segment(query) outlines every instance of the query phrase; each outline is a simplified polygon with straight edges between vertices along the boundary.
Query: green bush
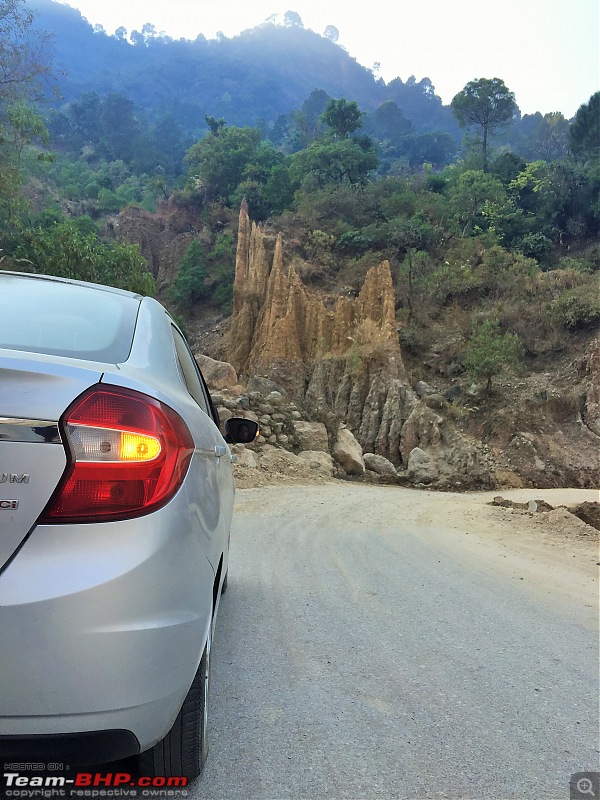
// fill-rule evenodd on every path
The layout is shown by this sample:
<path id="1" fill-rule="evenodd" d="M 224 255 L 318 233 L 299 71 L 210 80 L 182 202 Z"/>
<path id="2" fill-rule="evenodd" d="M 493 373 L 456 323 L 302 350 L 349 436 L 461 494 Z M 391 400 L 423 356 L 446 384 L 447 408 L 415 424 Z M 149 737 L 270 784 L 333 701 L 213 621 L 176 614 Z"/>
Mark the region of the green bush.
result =
<path id="1" fill-rule="evenodd" d="M 106 244 L 98 237 L 97 232 L 90 232 L 89 218 L 84 218 L 80 226 L 73 220 L 55 224 L 48 228 L 34 228 L 23 231 L 15 256 L 29 263 L 29 271 L 109 285 L 146 295 L 153 295 L 155 291 L 154 277 L 146 270 L 146 263 L 140 253 L 137 245 Z"/>
<path id="2" fill-rule="evenodd" d="M 202 301 L 212 300 L 225 312 L 230 310 L 233 297 L 233 287 L 235 256 L 235 243 L 232 233 L 224 232 L 217 235 L 212 249 L 207 250 L 199 240 L 194 240 L 188 248 L 181 262 L 177 277 L 171 288 L 171 299 L 180 305 L 189 306 Z"/>
<path id="3" fill-rule="evenodd" d="M 362 255 L 369 250 L 374 240 L 360 231 L 353 230 L 342 234 L 336 241 L 334 246 L 336 250 L 346 255 L 357 256 Z"/>
<path id="4" fill-rule="evenodd" d="M 600 322 L 600 281 L 596 280 L 591 284 L 585 284 L 564 292 L 552 302 L 551 309 L 557 320 L 564 326 L 570 329 L 587 328 Z"/>
<path id="5" fill-rule="evenodd" d="M 512 333 L 500 334 L 499 320 L 486 320 L 475 329 L 470 339 L 464 362 L 467 370 L 474 379 L 486 379 L 488 394 L 491 389 L 492 378 L 507 367 L 518 368 L 522 361 L 524 354 L 524 349 L 519 337 Z"/>
<path id="6" fill-rule="evenodd" d="M 205 299 L 208 293 L 206 282 L 208 275 L 206 267 L 206 258 L 203 246 L 199 240 L 194 240 L 189 246 L 182 259 L 176 279 L 171 288 L 171 297 L 174 302 L 184 305 L 190 305 Z"/>
<path id="7" fill-rule="evenodd" d="M 553 249 L 553 244 L 551 240 L 542 233 L 530 233 L 522 237 L 517 246 L 518 251 L 527 257 L 534 258 L 539 261 L 543 261 Z"/>
<path id="8" fill-rule="evenodd" d="M 429 281 L 432 293 L 437 300 L 445 304 L 454 299 L 466 296 L 483 288 L 484 282 L 479 271 L 468 263 L 450 263 L 446 261 L 434 271 Z"/>
<path id="9" fill-rule="evenodd" d="M 584 258 L 577 258 L 569 256 L 567 257 L 561 258 L 557 265 L 557 269 L 562 270 L 571 270 L 582 273 L 589 273 L 593 271 L 593 265 Z"/>

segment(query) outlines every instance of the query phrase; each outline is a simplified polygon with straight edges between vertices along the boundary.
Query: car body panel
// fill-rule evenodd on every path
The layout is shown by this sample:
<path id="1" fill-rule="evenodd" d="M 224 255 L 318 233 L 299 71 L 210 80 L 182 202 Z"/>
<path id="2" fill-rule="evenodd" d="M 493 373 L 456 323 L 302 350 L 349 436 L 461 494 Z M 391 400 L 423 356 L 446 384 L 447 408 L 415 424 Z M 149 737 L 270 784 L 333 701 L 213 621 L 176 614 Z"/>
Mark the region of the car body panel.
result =
<path id="1" fill-rule="evenodd" d="M 60 444 L 42 444 L 27 442 L 9 442 L 0 440 L 0 532 L 0 575 L 2 569 L 18 548 L 28 534 L 51 497 L 64 471 L 67 462 L 64 447 Z"/>
<path id="2" fill-rule="evenodd" d="M 100 381 L 104 370 L 103 365 L 91 362 L 83 363 L 55 356 L 39 354 L 27 354 L 22 352 L 0 349 L 0 418 L 24 418 L 57 422 L 74 399 L 90 386 Z"/>
<path id="3" fill-rule="evenodd" d="M 174 345 L 174 321 L 157 301 L 119 292 L 136 304 L 135 335 L 125 362 L 111 363 L 6 348 L 0 351 L 0 474 L 30 475 L 29 482 L 15 482 L 8 492 L 20 501 L 18 508 L 0 511 L 0 737 L 50 735 L 119 729 L 133 732 L 143 750 L 152 746 L 170 730 L 194 677 L 214 619 L 221 583 L 227 571 L 229 538 L 234 496 L 231 452 L 211 414 L 210 401 L 203 410 L 188 390 Z M 186 423 L 195 444 L 185 479 L 173 497 L 156 511 L 120 521 L 61 524 L 35 524 L 68 465 L 65 445 L 53 437 L 62 433 L 60 420 L 75 399 L 95 385 L 117 386 L 145 394 L 171 407 Z M 54 441 L 35 440 L 34 423 L 43 421 Z M 33 441 L 2 440 L 2 421 L 11 438 L 33 436 Z M 9 483 L 0 484 L 1 500 Z M 87 285 L 95 291 L 118 291 Z"/>
<path id="4" fill-rule="evenodd" d="M 144 298 L 139 311 L 135 338 L 128 361 L 120 365 L 105 365 L 102 383 L 133 389 L 149 395 L 169 405 L 185 419 L 196 444 L 195 454 L 188 479 L 206 488 L 201 502 L 193 502 L 193 512 L 206 539 L 207 556 L 216 571 L 223 548 L 223 542 L 228 533 L 233 507 L 234 484 L 231 467 L 232 454 L 214 420 L 203 411 L 189 393 L 177 368 L 171 331 L 173 322 L 160 304 L 150 298 Z M 226 448 L 223 456 L 219 457 L 215 448 Z M 152 384 L 148 383 L 148 375 L 152 375 Z"/>
<path id="5" fill-rule="evenodd" d="M 11 684 L 11 693 L 0 693 L 0 733 L 7 735 L 97 730 L 104 726 L 132 730 L 144 748 L 152 745 L 170 727 L 195 674 L 211 621 L 213 570 L 204 553 L 204 545 L 192 520 L 183 513 L 188 499 L 184 493 L 152 516 L 152 529 L 148 529 L 148 518 L 89 525 L 38 525 L 0 580 L 0 629 L 2 633 L 3 674 L 18 676 Z M 134 727 L 134 716 L 140 721 L 162 703 L 170 710 L 162 720 L 148 719 L 142 728 Z M 178 514 L 183 522 L 178 532 L 172 530 L 172 513 Z"/>
<path id="6" fill-rule="evenodd" d="M 14 553 L 45 507 L 64 471 L 67 462 L 65 450 L 58 433 L 58 441 L 44 441 L 43 431 L 51 434 L 50 438 L 56 439 L 58 421 L 65 410 L 78 395 L 101 379 L 102 373 L 96 364 L 91 367 L 67 364 L 59 357 L 2 350 L 0 354 L 0 570 Z M 36 430 L 43 434 L 37 442 L 31 441 Z M 5 506 L 11 502 L 19 504 L 13 508 Z"/>

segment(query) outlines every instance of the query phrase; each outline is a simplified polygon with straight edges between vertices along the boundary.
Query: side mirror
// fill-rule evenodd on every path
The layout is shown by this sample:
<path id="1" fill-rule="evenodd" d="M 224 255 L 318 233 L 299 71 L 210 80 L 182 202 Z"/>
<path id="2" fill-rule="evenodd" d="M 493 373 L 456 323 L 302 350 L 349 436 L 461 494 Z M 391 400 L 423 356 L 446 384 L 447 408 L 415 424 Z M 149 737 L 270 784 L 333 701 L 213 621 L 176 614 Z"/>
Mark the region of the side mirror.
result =
<path id="1" fill-rule="evenodd" d="M 228 443 L 236 443 L 245 444 L 252 443 L 258 435 L 259 431 L 258 423 L 249 419 L 238 417 L 233 417 L 226 421 L 224 426 L 225 432 L 225 441 Z"/>

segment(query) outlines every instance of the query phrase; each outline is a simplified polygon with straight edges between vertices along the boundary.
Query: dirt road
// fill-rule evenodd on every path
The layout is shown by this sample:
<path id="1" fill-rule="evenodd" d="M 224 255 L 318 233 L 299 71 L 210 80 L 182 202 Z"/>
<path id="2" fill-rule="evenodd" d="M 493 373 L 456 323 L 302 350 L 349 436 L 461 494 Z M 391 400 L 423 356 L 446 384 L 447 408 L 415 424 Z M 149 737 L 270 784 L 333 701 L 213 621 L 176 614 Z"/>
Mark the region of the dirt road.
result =
<path id="1" fill-rule="evenodd" d="M 334 483 L 307 487 L 280 486 L 238 491 L 228 591 L 222 601 L 214 650 L 211 704 L 211 753 L 205 773 L 190 795 L 195 800 L 227 800 L 424 798 L 550 800 L 567 798 L 571 773 L 598 768 L 598 556 L 594 530 L 558 511 L 546 516 L 485 505 L 494 494 L 451 495 L 396 488 Z M 521 502 L 540 497 L 553 504 L 598 499 L 597 492 L 518 491 L 503 494 Z"/>

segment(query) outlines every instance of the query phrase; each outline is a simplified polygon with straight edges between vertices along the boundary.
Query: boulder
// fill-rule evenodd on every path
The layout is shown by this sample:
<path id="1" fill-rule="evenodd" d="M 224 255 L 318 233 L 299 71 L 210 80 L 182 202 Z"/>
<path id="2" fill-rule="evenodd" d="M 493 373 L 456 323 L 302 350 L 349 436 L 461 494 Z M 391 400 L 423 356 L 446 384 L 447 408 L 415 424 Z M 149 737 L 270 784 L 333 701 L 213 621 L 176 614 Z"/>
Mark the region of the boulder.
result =
<path id="1" fill-rule="evenodd" d="M 233 415 L 232 411 L 224 406 L 218 406 L 217 411 L 221 425 L 224 425 L 225 422 L 230 419 Z"/>
<path id="2" fill-rule="evenodd" d="M 416 447 L 411 450 L 408 460 L 407 474 L 410 480 L 416 483 L 429 484 L 435 481 L 438 477 L 439 472 L 434 459 L 419 447 Z"/>
<path id="3" fill-rule="evenodd" d="M 269 393 L 266 398 L 267 402 L 278 404 L 284 399 L 284 395 L 279 391 L 274 390 Z"/>
<path id="4" fill-rule="evenodd" d="M 259 423 L 258 417 L 256 413 L 250 410 L 243 409 L 241 410 L 238 409 L 234 411 L 233 416 L 252 420 L 253 421 Z"/>
<path id="5" fill-rule="evenodd" d="M 438 391 L 425 382 L 423 381 L 418 381 L 415 387 L 415 392 L 420 399 L 428 395 L 434 394 Z"/>
<path id="6" fill-rule="evenodd" d="M 347 474 L 354 475 L 363 475 L 365 471 L 365 465 L 361 446 L 349 429 L 342 425 L 339 429 L 337 439 L 332 452 L 333 458 L 337 461 Z"/>
<path id="7" fill-rule="evenodd" d="M 424 399 L 424 403 L 430 408 L 435 409 L 442 409 L 447 408 L 448 402 L 442 394 L 436 393 L 425 395 Z"/>
<path id="8" fill-rule="evenodd" d="M 275 382 L 267 378 L 260 376 L 254 375 L 249 378 L 247 385 L 248 391 L 253 392 L 258 392 L 262 396 L 267 397 L 272 392 L 277 392 L 284 397 L 288 396 L 285 389 Z"/>
<path id="9" fill-rule="evenodd" d="M 366 453 L 364 456 L 364 460 L 365 468 L 381 476 L 390 477 L 396 477 L 397 473 L 396 469 L 392 463 L 383 456 L 371 453 Z"/>
<path id="10" fill-rule="evenodd" d="M 449 401 L 454 403 L 461 398 L 462 394 L 462 387 L 458 384 L 454 384 L 444 391 L 444 397 Z"/>
<path id="11" fill-rule="evenodd" d="M 600 530 L 600 503 L 587 501 L 570 508 L 570 512 L 588 525 Z"/>
<path id="12" fill-rule="evenodd" d="M 333 460 L 330 454 L 322 451 L 315 451 L 307 450 L 299 453 L 299 458 L 307 462 L 310 468 L 317 477 L 330 478 L 334 475 L 334 465 Z"/>
<path id="13" fill-rule="evenodd" d="M 412 411 L 402 428 L 400 442 L 400 451 L 403 463 L 407 463 L 410 453 L 417 447 L 438 447 L 442 444 L 441 426 L 444 419 L 422 402 Z"/>
<path id="14" fill-rule="evenodd" d="M 238 384 L 238 379 L 237 374 L 233 366 L 229 363 L 216 360 L 204 355 L 200 354 L 195 356 L 197 363 L 200 368 L 209 387 L 216 390 L 232 388 Z"/>
<path id="15" fill-rule="evenodd" d="M 288 451 L 271 446 L 267 444 L 262 449 L 260 453 L 260 466 L 262 470 L 271 473 L 277 473 L 299 478 L 309 478 L 315 476 L 306 460 Z"/>
<path id="16" fill-rule="evenodd" d="M 327 453 L 329 452 L 328 438 L 327 429 L 323 423 L 315 422 L 310 422 L 298 420 L 294 422 L 294 428 L 298 442 L 298 446 L 301 451 L 321 451 Z"/>
<path id="17" fill-rule="evenodd" d="M 259 466 L 254 453 L 241 444 L 237 444 L 232 447 L 232 452 L 237 458 L 236 462 L 238 465 L 255 469 Z"/>

